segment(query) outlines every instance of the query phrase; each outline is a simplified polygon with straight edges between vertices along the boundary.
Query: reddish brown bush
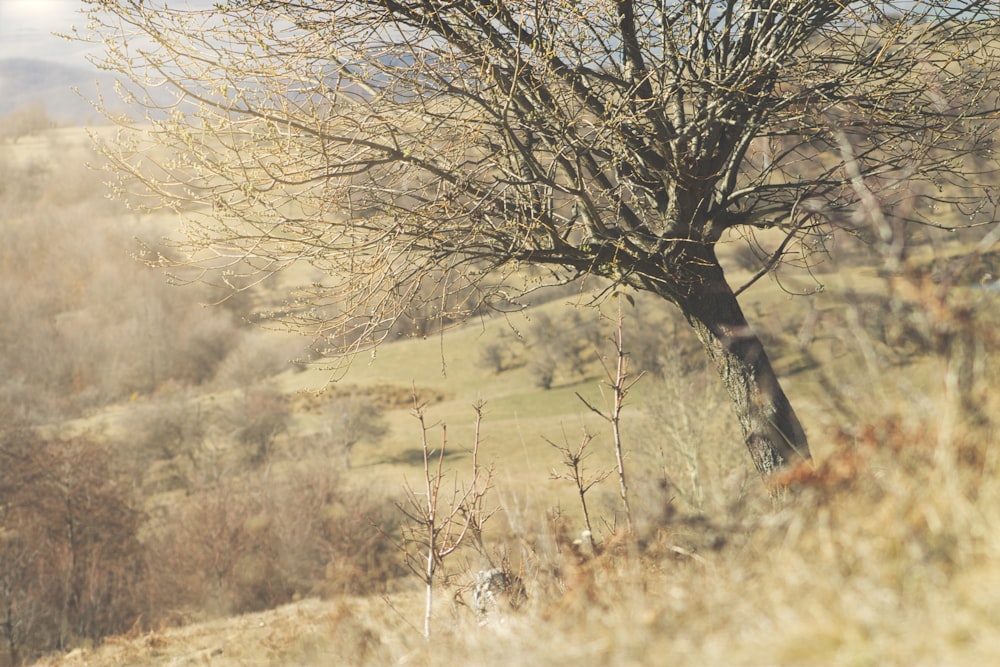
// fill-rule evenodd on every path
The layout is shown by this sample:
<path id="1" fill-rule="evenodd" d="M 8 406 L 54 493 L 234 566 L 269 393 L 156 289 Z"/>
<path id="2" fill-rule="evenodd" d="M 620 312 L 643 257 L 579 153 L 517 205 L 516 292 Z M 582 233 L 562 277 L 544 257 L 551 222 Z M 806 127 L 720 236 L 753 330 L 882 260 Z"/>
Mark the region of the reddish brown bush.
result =
<path id="1" fill-rule="evenodd" d="M 287 602 L 300 595 L 362 593 L 383 589 L 388 581 L 402 573 L 394 544 L 388 536 L 395 532 L 386 522 L 396 521 L 389 508 L 347 488 L 334 473 L 313 470 L 293 473 L 279 482 L 259 480 L 220 483 L 171 504 L 151 527 L 147 553 L 155 606 L 161 610 L 204 611 L 211 613 L 238 613 L 272 607 Z"/>
<path id="2" fill-rule="evenodd" d="M 117 466 L 107 447 L 86 438 L 47 441 L 22 432 L 7 435 L 0 448 L 0 590 L 3 594 L 0 627 L 11 665 L 48 650 L 63 649 L 82 639 L 94 639 L 122 631 L 133 625 L 143 612 L 144 567 L 138 534 L 143 517 L 128 473 Z"/>

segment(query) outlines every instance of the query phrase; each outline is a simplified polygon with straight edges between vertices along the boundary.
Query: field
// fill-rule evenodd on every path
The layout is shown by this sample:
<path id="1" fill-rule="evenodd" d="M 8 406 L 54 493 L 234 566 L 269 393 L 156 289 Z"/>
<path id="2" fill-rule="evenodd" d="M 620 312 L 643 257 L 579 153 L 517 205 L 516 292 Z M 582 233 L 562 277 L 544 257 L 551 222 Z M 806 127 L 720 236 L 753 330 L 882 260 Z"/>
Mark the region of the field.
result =
<path id="1" fill-rule="evenodd" d="M 743 307 L 762 337 L 814 447 L 815 464 L 787 472 L 788 492 L 775 500 L 755 476 L 726 398 L 690 334 L 670 309 L 644 298 L 590 304 L 590 293 L 561 292 L 510 318 L 482 318 L 441 333 L 398 337 L 331 384 L 321 359 L 292 366 L 287 360 L 307 355 L 301 338 L 245 326 L 250 306 L 240 302 L 201 307 L 217 298 L 200 286 L 168 287 L 160 275 L 127 258 L 129 236 L 162 229 L 163 220 L 136 218 L 101 201 L 94 175 L 52 162 L 55 155 L 86 158 L 82 131 L 62 129 L 2 144 L 7 204 L 4 304 L 13 317 L 3 329 L 6 412 L 3 526 L 4 608 L 28 627 L 43 628 L 47 618 L 71 619 L 43 587 L 19 592 L 11 564 L 32 563 L 18 535 L 35 535 L 11 508 L 19 495 L 13 455 L 21 441 L 64 443 L 99 449 L 128 482 L 136 522 L 127 557 L 143 573 L 101 599 L 100 576 L 65 568 L 98 603 L 131 604 L 116 630 L 91 638 L 78 625 L 57 631 L 39 665 L 590 665 L 1000 665 L 1000 445 L 997 441 L 997 293 L 981 287 L 998 271 L 996 253 L 969 254 L 978 239 L 925 240 L 914 248 L 911 274 L 893 284 L 878 275 L 876 260 L 851 245 L 810 274 L 757 284 L 743 296 Z M 469 484 L 476 403 L 484 403 L 478 461 L 494 471 L 485 504 L 495 510 L 477 550 L 470 543 L 447 558 L 436 582 L 430 640 L 423 638 L 423 583 L 403 566 L 404 520 L 395 505 L 423 483 L 421 429 L 413 414 L 414 400 L 424 408 L 431 450 L 439 448 L 446 423 L 445 490 Z M 615 468 L 609 426 L 580 400 L 607 411 L 611 338 L 619 316 L 640 377 L 625 406 L 622 431 L 636 533 L 627 537 L 614 473 L 586 494 L 597 550 L 583 534 L 581 504 L 557 447 L 574 449 L 590 434 L 585 470 L 592 477 Z M 516 610 L 502 604 L 483 618 L 471 610 L 471 584 L 477 571 L 500 564 L 523 581 L 527 596 Z M 94 572 L 117 573 L 126 555 L 95 550 L 83 552 Z M 347 415 L 366 415 L 383 426 L 346 440 Z M 28 637 L 7 625 L 4 642 L 34 658 Z M 748 278 L 733 243 L 731 281 Z M 46 532 L 42 545 L 62 557 L 64 544 Z M 538 369 L 555 353 L 553 377 L 542 383 Z"/>

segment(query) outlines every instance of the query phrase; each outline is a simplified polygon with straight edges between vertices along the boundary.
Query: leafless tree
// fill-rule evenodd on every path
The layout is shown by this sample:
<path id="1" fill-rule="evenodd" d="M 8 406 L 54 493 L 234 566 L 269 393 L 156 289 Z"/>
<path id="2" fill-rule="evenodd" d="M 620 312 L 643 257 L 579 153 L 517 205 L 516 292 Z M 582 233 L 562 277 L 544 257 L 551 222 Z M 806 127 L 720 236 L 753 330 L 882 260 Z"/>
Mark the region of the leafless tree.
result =
<path id="1" fill-rule="evenodd" d="M 633 374 L 630 369 L 630 358 L 624 346 L 624 317 L 619 301 L 615 335 L 611 340 L 615 351 L 615 360 L 613 368 L 605 356 L 600 359 L 607 379 L 606 387 L 611 391 L 610 407 L 605 411 L 595 406 L 578 392 L 576 394 L 583 404 L 609 424 L 612 432 L 619 484 L 619 491 L 626 520 L 626 526 L 629 533 L 633 533 L 634 528 L 633 515 L 629 500 L 628 486 L 624 464 L 625 454 L 621 431 L 621 416 L 628 396 L 632 389 L 642 378 L 644 373 Z"/>
<path id="2" fill-rule="evenodd" d="M 98 65 L 128 78 L 127 98 L 147 113 L 131 125 L 140 131 L 106 147 L 124 177 L 140 177 L 152 206 L 168 204 L 189 214 L 182 244 L 188 261 L 219 271 L 236 287 L 252 279 L 229 267 L 251 267 L 260 278 L 295 263 L 307 262 L 327 274 L 282 315 L 287 322 L 350 351 L 377 344 L 400 318 L 417 311 L 446 322 L 483 304 L 508 307 L 538 284 L 521 269 L 536 265 L 555 284 L 593 275 L 659 296 L 679 307 L 716 366 L 733 400 L 753 462 L 762 475 L 809 454 L 806 435 L 739 303 L 717 257 L 717 243 L 767 228 L 784 235 L 755 278 L 773 270 L 794 252 L 815 247 L 835 226 L 864 226 L 903 263 L 906 231 L 911 224 L 950 228 L 994 217 L 993 143 L 997 130 L 996 95 L 1000 81 L 1000 6 L 992 0 L 538 0 L 244 0 L 199 11 L 164 1 L 88 0 L 91 33 L 106 46 Z"/>
<path id="3" fill-rule="evenodd" d="M 589 549 L 593 553 L 598 553 L 598 544 L 595 537 L 586 498 L 587 493 L 595 486 L 611 475 L 612 469 L 604 470 L 592 475 L 587 475 L 583 467 L 583 463 L 588 454 L 587 449 L 593 439 L 592 435 L 584 429 L 579 445 L 575 451 L 567 445 L 558 445 L 551 441 L 547 441 L 550 445 L 559 451 L 561 456 L 561 463 L 570 469 L 570 473 L 561 473 L 553 470 L 550 474 L 550 479 L 561 479 L 570 480 L 575 484 L 580 501 L 585 527 L 584 535 L 587 539 Z"/>
<path id="4" fill-rule="evenodd" d="M 268 467 L 272 462 L 276 439 L 288 430 L 292 414 L 291 407 L 286 395 L 276 388 L 263 386 L 248 390 L 230 406 L 226 418 L 236 440 L 250 449 L 248 458 L 252 463 Z"/>
<path id="5" fill-rule="evenodd" d="M 384 413 L 384 408 L 371 398 L 352 394 L 336 398 L 324 407 L 323 416 L 325 424 L 324 435 L 342 451 L 345 469 L 351 469 L 351 454 L 357 444 L 363 442 L 376 443 L 388 433 L 389 426 Z"/>
<path id="6" fill-rule="evenodd" d="M 441 447 L 434 452 L 429 442 L 428 433 L 433 427 L 427 425 L 423 406 L 414 392 L 414 405 L 413 414 L 420 424 L 423 461 L 423 476 L 418 487 L 404 486 L 404 499 L 396 504 L 405 520 L 402 530 L 402 549 L 407 567 L 423 581 L 425 590 L 423 636 L 430 639 L 434 588 L 434 583 L 445 560 L 465 544 L 471 544 L 483 551 L 483 531 L 487 522 L 498 510 L 486 505 L 487 495 L 492 487 L 492 468 L 482 466 L 479 460 L 480 436 L 484 405 L 481 401 L 473 406 L 476 415 L 473 441 L 471 447 L 471 473 L 461 484 L 456 478 L 451 490 L 441 488 L 449 474 L 443 466 L 447 443 L 446 424 L 441 424 Z"/>

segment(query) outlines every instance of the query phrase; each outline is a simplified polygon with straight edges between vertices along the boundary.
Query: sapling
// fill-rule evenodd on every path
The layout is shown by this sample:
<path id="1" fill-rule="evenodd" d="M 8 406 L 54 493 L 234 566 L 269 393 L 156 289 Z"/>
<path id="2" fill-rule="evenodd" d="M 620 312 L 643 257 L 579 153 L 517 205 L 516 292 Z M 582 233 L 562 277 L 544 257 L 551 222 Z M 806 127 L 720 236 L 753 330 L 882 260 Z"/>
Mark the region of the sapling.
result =
<path id="1" fill-rule="evenodd" d="M 415 489 L 407 482 L 404 486 L 404 499 L 396 505 L 408 522 L 403 528 L 402 547 L 407 565 L 425 584 L 425 599 L 423 633 L 426 639 L 430 638 L 435 578 L 447 557 L 454 553 L 471 538 L 481 548 L 483 527 L 497 510 L 486 506 L 486 497 L 492 482 L 492 468 L 483 468 L 479 463 L 480 427 L 482 422 L 484 402 L 477 402 L 474 406 L 476 417 L 471 456 L 471 474 L 467 485 L 460 484 L 456 475 L 450 493 L 442 493 L 444 484 L 449 475 L 443 465 L 447 447 L 447 426 L 441 423 L 441 447 L 436 451 L 432 451 L 428 435 L 433 427 L 427 424 L 423 405 L 414 393 L 414 416 L 420 424 L 423 470 L 420 489 Z"/>
<path id="2" fill-rule="evenodd" d="M 590 433 L 584 430 L 579 444 L 575 451 L 567 445 L 561 446 L 548 440 L 549 444 L 558 450 L 562 457 L 562 463 L 570 469 L 570 473 L 559 473 L 554 471 L 550 473 L 550 479 L 566 479 L 574 482 L 579 496 L 586 530 L 585 536 L 593 553 L 597 553 L 597 545 L 592 526 L 586 499 L 586 495 L 591 488 L 611 475 L 612 470 L 605 470 L 598 472 L 594 477 L 589 477 L 585 474 L 582 463 L 588 455 L 587 448 L 594 438 Z"/>
<path id="3" fill-rule="evenodd" d="M 609 423 L 613 438 L 619 484 L 619 491 L 625 515 L 628 533 L 633 533 L 633 518 L 629 502 L 627 481 L 624 464 L 624 449 L 621 434 L 621 416 L 627 395 L 645 373 L 641 372 L 633 377 L 629 371 L 629 357 L 624 348 L 624 326 L 620 302 L 615 336 L 611 339 L 615 350 L 615 364 L 613 369 L 605 357 L 601 356 L 601 363 L 608 380 L 608 386 L 612 391 L 610 411 L 606 412 L 599 409 L 577 392 L 577 397 L 592 411 Z"/>

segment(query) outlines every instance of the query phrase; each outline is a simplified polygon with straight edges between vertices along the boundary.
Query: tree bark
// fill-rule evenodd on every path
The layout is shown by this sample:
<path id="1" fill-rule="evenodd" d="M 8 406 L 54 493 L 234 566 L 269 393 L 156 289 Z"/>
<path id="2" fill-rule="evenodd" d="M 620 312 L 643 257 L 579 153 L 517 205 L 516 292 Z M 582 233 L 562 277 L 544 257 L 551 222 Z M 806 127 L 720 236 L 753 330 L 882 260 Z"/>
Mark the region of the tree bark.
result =
<path id="1" fill-rule="evenodd" d="M 711 247 L 706 245 L 695 251 L 697 258 L 691 263 L 691 244 L 686 244 L 687 267 L 697 267 L 690 271 L 679 288 L 675 280 L 672 289 L 661 295 L 676 303 L 695 332 L 715 366 L 731 398 L 740 423 L 745 441 L 757 471 L 767 480 L 774 472 L 797 461 L 810 458 L 808 443 L 803 429 L 780 384 L 760 339 L 749 325 Z"/>

